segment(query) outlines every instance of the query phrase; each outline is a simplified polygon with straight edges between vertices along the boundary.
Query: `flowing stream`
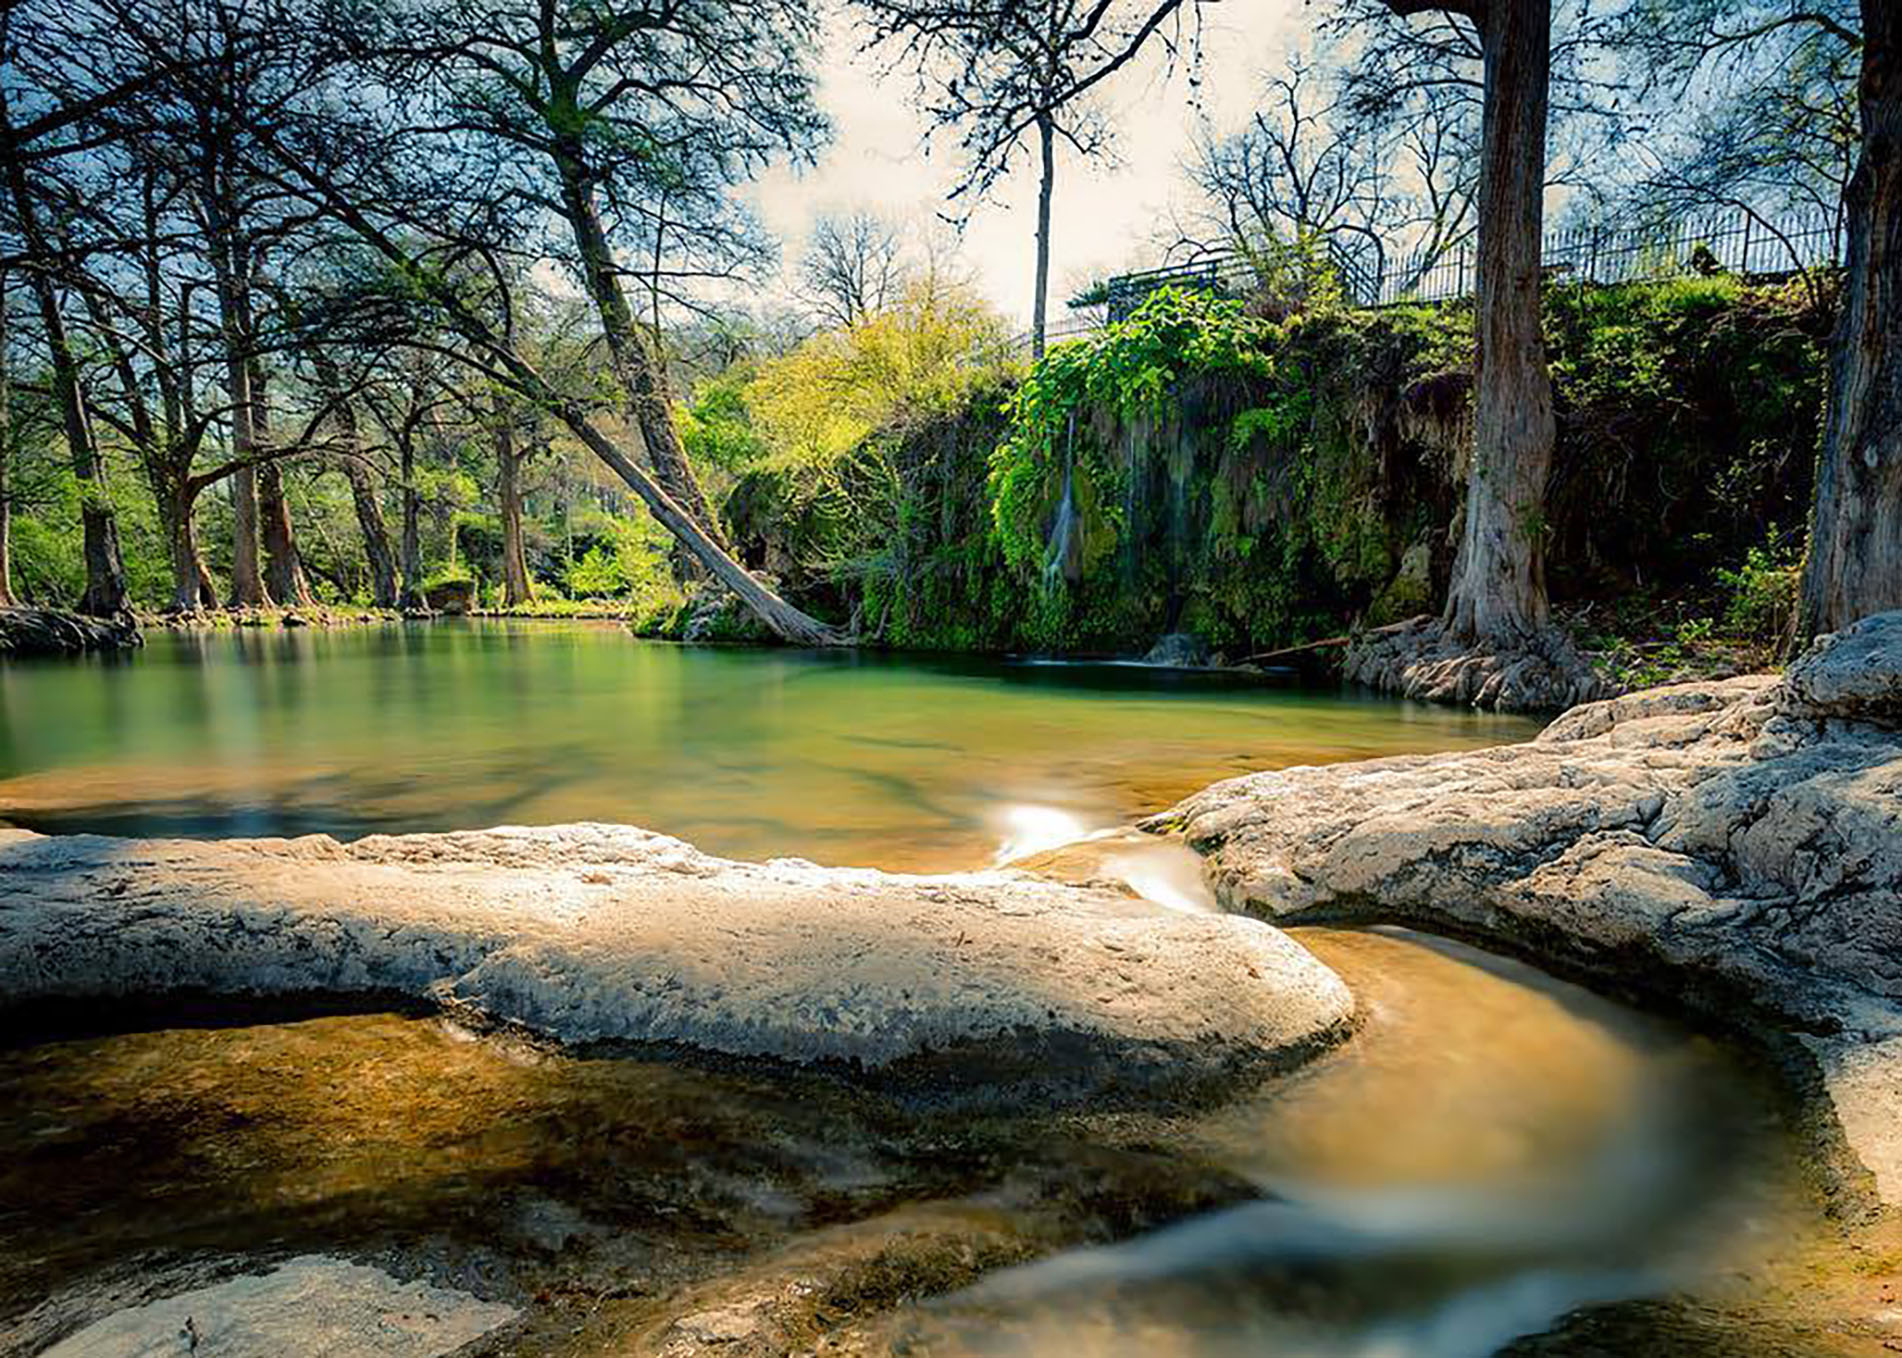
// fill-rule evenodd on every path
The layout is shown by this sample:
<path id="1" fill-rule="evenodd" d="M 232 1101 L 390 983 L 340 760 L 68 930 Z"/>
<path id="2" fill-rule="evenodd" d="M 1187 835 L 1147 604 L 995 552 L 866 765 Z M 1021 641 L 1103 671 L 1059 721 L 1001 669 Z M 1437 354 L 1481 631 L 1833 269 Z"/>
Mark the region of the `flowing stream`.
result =
<path id="1" fill-rule="evenodd" d="M 968 1116 L 894 1107 L 822 1081 L 513 1050 L 421 1016 L 215 1013 L 152 1031 L 21 1031 L 0 1054 L 0 1352 L 34 1353 L 60 1328 L 60 1297 L 139 1273 L 328 1250 L 521 1305 L 513 1354 L 848 1353 L 1481 1358 L 1583 1306 L 1688 1290 L 1705 1310 L 1592 1353 L 1754 1353 L 1736 1335 L 1802 1334 L 1802 1275 L 1829 1235 L 1763 1081 L 1722 1047 L 1513 962 L 1402 931 L 1301 930 L 1298 935 L 1351 982 L 1365 1022 L 1347 1045 L 1224 1106 Z M 782 854 L 899 869 L 976 867 L 1084 840 L 1098 869 L 1177 909 L 1214 909 L 1185 852 L 1113 828 L 1221 776 L 1255 768 L 1491 743 L 1526 735 L 1529 724 L 1206 673 L 680 649 L 636 643 L 604 626 L 472 624 L 295 634 L 161 635 L 131 661 L 0 666 L 0 816 L 38 829 L 133 834 L 356 833 L 594 819 L 636 822 L 738 857 Z M 753 1338 L 694 1349 L 683 1315 L 752 1316 Z M 1822 1341 L 1765 1353 L 1863 1353 Z"/>

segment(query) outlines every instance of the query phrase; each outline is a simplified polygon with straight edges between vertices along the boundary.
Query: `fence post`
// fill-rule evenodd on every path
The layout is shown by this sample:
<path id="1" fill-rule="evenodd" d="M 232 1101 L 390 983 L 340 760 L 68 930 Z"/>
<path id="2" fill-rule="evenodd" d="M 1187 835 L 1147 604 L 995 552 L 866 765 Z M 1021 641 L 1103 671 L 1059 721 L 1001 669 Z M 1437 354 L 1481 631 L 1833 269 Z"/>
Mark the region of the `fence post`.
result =
<path id="1" fill-rule="evenodd" d="M 1752 228 L 1755 220 L 1749 212 L 1743 210 L 1742 253 L 1738 273 L 1747 278 L 1750 274 L 1750 252 L 1752 241 Z"/>

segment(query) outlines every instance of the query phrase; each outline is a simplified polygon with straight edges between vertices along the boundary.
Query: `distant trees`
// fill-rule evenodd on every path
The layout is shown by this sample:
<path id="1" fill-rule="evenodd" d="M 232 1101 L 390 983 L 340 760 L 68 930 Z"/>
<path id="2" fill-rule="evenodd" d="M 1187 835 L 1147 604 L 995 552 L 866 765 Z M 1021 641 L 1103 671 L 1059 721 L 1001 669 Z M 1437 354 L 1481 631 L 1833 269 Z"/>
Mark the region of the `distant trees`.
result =
<path id="1" fill-rule="evenodd" d="M 1452 249 L 1470 239 L 1474 227 L 1478 129 L 1458 102 L 1414 97 L 1394 107 L 1357 108 L 1339 73 L 1297 51 L 1282 72 L 1266 79 L 1264 100 L 1239 131 L 1200 139 L 1187 174 L 1206 204 L 1192 230 L 1212 226 L 1222 243 L 1252 252 L 1291 242 L 1326 239 L 1346 249 L 1377 279 L 1395 278 L 1394 289 L 1403 296 Z M 1411 273 L 1397 275 L 1404 261 Z"/>
<path id="2" fill-rule="evenodd" d="M 990 195 L 1026 146 L 1032 143 L 1039 169 L 1032 335 L 1033 356 L 1042 356 L 1047 328 L 1052 207 L 1059 142 L 1086 159 L 1106 155 L 1112 144 L 1109 126 L 1091 106 L 1091 95 L 1153 44 L 1176 56 L 1183 48 L 1181 24 L 1186 10 L 1194 23 L 1201 0 L 860 0 L 856 0 L 870 45 L 916 69 L 927 115 L 935 129 L 956 134 L 965 165 L 951 196 L 974 204 Z"/>
<path id="3" fill-rule="evenodd" d="M 813 308 L 822 325 L 841 328 L 853 326 L 892 303 L 902 291 L 905 275 L 902 242 L 897 228 L 867 210 L 827 214 L 816 219 L 797 268 L 803 296 Z"/>

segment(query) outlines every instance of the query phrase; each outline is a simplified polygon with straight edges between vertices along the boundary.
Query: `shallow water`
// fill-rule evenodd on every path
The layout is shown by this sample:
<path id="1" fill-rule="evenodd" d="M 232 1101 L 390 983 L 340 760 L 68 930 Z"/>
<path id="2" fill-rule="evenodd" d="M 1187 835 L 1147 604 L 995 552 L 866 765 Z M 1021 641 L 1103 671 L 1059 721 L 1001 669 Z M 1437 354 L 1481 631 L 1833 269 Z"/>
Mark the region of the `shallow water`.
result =
<path id="1" fill-rule="evenodd" d="M 182 1288 L 235 1263 L 326 1250 L 521 1306 L 525 1320 L 496 1352 L 577 1355 L 698 1353 L 677 1322 L 710 1309 L 762 1327 L 737 1353 L 1386 1358 L 1478 1358 L 1584 1304 L 1683 1289 L 1721 1299 L 1715 1347 L 1670 1347 L 1649 1333 L 1581 1353 L 1859 1354 L 1870 1351 L 1804 1319 L 1806 1281 L 1836 1277 L 1835 1246 L 1764 1085 L 1720 1047 L 1517 964 L 1411 933 L 1302 930 L 1298 936 L 1349 980 L 1363 1013 L 1356 1038 L 1296 1073 L 1217 1108 L 971 1117 L 904 1109 L 823 1081 L 532 1053 L 411 1016 L 357 1015 L 35 1041 L 0 1048 L 0 1354 L 31 1353 L 70 1327 L 75 1307 L 136 1277 Z M 613 627 L 482 623 L 285 634 L 160 635 L 130 662 L 0 666 L 0 815 L 40 828 L 146 834 L 339 833 L 598 819 L 643 823 L 719 852 L 910 868 L 963 868 L 1042 851 L 1041 870 L 1108 876 L 1177 909 L 1214 909 L 1187 850 L 1110 829 L 1219 777 L 1250 769 L 1519 739 L 1531 724 L 1235 678 L 1140 669 L 698 650 L 635 643 Z M 1804 1341 L 1771 1349 L 1736 1339 L 1789 1316 Z"/>
<path id="2" fill-rule="evenodd" d="M 427 830 L 594 819 L 640 824 L 733 857 L 795 855 L 833 864 L 942 869 L 984 864 L 1008 842 L 1027 851 L 1156 808 L 1219 778 L 1258 768 L 1497 743 L 1536 729 L 1526 722 L 1233 676 L 1098 665 L 1047 665 L 675 646 L 637 642 L 614 626 L 483 621 L 333 630 L 152 634 L 144 652 L 124 661 L 0 666 L 0 816 L 35 829 L 205 836 Z"/>

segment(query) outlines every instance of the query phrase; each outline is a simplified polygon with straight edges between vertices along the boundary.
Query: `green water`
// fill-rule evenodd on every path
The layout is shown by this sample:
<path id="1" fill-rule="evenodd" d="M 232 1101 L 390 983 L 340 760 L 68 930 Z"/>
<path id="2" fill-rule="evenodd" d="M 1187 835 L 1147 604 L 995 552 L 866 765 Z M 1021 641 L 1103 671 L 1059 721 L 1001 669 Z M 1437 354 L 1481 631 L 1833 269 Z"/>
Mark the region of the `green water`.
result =
<path id="1" fill-rule="evenodd" d="M 39 830 L 206 836 L 436 830 L 596 819 L 641 824 L 734 857 L 797 855 L 825 863 L 932 869 L 983 865 L 1008 848 L 1033 849 L 1161 807 L 1215 779 L 1262 768 L 1498 743 L 1529 734 L 1532 724 L 1253 677 L 1161 671 L 1147 668 L 686 647 L 638 642 L 614 625 L 506 622 L 440 623 L 326 631 L 153 633 L 145 650 L 127 659 L 0 665 L 0 817 Z"/>

